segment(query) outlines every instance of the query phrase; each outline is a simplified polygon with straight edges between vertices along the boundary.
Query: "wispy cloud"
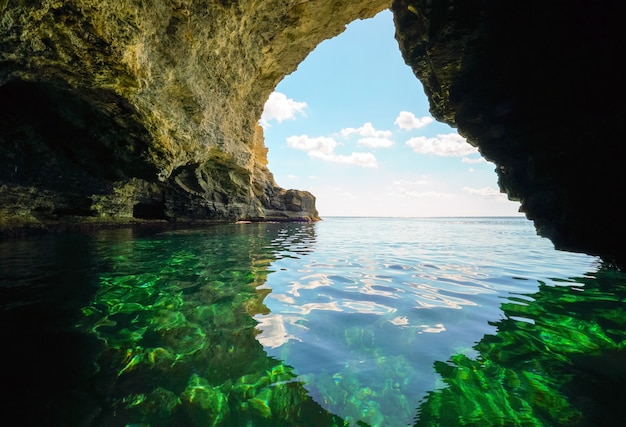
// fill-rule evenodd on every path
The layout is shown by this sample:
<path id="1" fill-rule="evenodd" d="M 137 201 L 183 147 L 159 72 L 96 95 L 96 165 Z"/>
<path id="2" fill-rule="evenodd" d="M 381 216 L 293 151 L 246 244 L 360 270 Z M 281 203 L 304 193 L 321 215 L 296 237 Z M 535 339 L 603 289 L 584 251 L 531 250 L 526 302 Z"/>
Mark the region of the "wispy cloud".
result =
<path id="1" fill-rule="evenodd" d="M 506 195 L 502 193 L 498 190 L 490 187 L 485 187 L 477 189 L 476 188 L 464 187 L 462 190 L 469 194 L 475 196 L 482 198 L 489 199 L 498 199 L 502 198 L 502 199 L 506 200 Z"/>
<path id="2" fill-rule="evenodd" d="M 298 102 L 279 92 L 273 92 L 266 101 L 260 122 L 263 127 L 270 127 L 269 120 L 275 120 L 280 123 L 283 121 L 290 119 L 295 119 L 296 113 L 304 114 L 304 110 L 307 106 L 307 102 Z"/>
<path id="3" fill-rule="evenodd" d="M 416 117 L 413 113 L 406 111 L 401 111 L 397 117 L 394 122 L 400 129 L 409 130 L 421 128 L 426 126 L 434 121 L 433 117 L 425 116 L 420 118 Z"/>
<path id="4" fill-rule="evenodd" d="M 450 199 L 455 197 L 454 195 L 446 193 L 431 191 L 426 191 L 422 192 L 401 188 L 391 194 L 391 195 L 417 198 L 438 199 Z"/>
<path id="5" fill-rule="evenodd" d="M 428 179 L 421 179 L 416 181 L 400 180 L 393 181 L 393 185 L 396 186 L 404 187 L 409 186 L 418 186 L 427 185 L 432 183 L 432 181 Z"/>
<path id="6" fill-rule="evenodd" d="M 364 152 L 352 152 L 349 156 L 332 153 L 311 152 L 307 153 L 312 157 L 335 163 L 350 164 L 357 165 L 363 167 L 375 168 L 378 166 L 376 158 L 372 153 Z"/>
<path id="7" fill-rule="evenodd" d="M 422 136 L 410 138 L 406 143 L 407 146 L 411 147 L 413 151 L 419 154 L 430 154 L 439 156 L 456 157 L 460 157 L 470 155 L 478 152 L 476 148 L 467 143 L 464 138 L 456 133 L 451 133 L 447 134 L 441 134 L 431 138 Z"/>
<path id="8" fill-rule="evenodd" d="M 374 168 L 378 166 L 376 158 L 372 153 L 362 152 L 354 152 L 349 155 L 342 155 L 334 153 L 334 150 L 338 144 L 333 138 L 327 137 L 310 137 L 306 135 L 292 136 L 287 138 L 287 143 L 289 147 L 307 152 L 309 156 L 333 163 L 351 164 L 365 167 Z"/>
<path id="9" fill-rule="evenodd" d="M 434 191 L 424 190 L 423 187 L 429 185 L 433 185 L 432 181 L 425 179 L 414 181 L 401 180 L 393 181 L 389 194 L 393 196 L 432 199 L 448 199 L 456 197 L 451 194 Z"/>

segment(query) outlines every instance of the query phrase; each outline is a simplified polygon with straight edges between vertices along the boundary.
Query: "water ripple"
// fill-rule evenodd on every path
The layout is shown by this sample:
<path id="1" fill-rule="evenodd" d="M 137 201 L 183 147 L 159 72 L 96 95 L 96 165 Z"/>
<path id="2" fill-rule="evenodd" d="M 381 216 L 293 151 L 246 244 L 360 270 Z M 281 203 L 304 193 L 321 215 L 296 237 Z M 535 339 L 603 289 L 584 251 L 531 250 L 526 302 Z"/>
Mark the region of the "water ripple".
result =
<path id="1" fill-rule="evenodd" d="M 305 379 L 314 380 L 310 390 L 332 412 L 341 414 L 348 410 L 340 397 L 349 381 L 359 385 L 359 390 L 372 390 L 365 400 L 379 405 L 388 426 L 399 426 L 412 421 L 399 415 L 386 413 L 385 405 L 393 406 L 384 396 L 392 392 L 417 400 L 421 394 L 438 387 L 436 378 L 425 374 L 425 367 L 458 353 L 474 355 L 473 345 L 485 334 L 496 333 L 493 323 L 505 317 L 500 306 L 505 300 L 524 305 L 529 299 L 524 295 L 534 292 L 545 277 L 545 270 L 565 280 L 564 271 L 572 271 L 556 267 L 555 254 L 551 245 L 534 234 L 531 224 L 519 219 L 498 222 L 460 221 L 371 220 L 353 223 L 342 219 L 333 219 L 316 224 L 315 238 L 308 241 L 312 250 L 300 260 L 280 260 L 276 273 L 270 274 L 266 286 L 272 290 L 265 302 L 271 314 L 256 316 L 259 332 L 257 339 L 274 355 L 285 358 Z M 571 264 L 589 269 L 593 261 L 590 257 L 567 254 L 572 256 Z M 402 369 L 401 380 L 389 384 L 389 378 L 397 376 L 393 369 Z M 326 387 L 325 379 L 328 375 L 332 380 Z M 531 321 L 518 315 L 520 322 Z"/>

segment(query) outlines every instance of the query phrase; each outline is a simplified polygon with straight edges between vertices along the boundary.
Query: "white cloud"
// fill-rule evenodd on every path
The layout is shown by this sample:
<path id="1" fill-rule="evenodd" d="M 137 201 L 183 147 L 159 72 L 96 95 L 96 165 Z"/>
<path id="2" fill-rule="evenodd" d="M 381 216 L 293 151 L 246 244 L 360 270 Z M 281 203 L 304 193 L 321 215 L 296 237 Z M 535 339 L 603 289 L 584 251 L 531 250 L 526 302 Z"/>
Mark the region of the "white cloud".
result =
<path id="1" fill-rule="evenodd" d="M 311 157 L 318 158 L 327 161 L 337 163 L 359 165 L 357 166 L 375 168 L 378 166 L 376 158 L 372 153 L 362 152 L 352 152 L 349 156 L 332 153 L 324 153 L 317 151 L 312 151 L 308 153 Z"/>
<path id="2" fill-rule="evenodd" d="M 419 118 L 416 117 L 413 113 L 405 111 L 401 111 L 398 116 L 394 122 L 400 129 L 410 130 L 424 127 L 433 122 L 434 120 L 432 117 L 426 116 Z"/>
<path id="3" fill-rule="evenodd" d="M 482 188 L 478 189 L 468 187 L 464 187 L 463 190 L 471 195 L 477 196 L 481 198 L 490 199 L 506 198 L 506 195 L 502 193 L 498 190 L 493 188 L 487 187 Z"/>
<path id="4" fill-rule="evenodd" d="M 333 138 L 325 137 L 310 137 L 306 135 L 292 136 L 287 138 L 287 143 L 289 147 L 307 152 L 309 156 L 333 163 L 351 164 L 366 167 L 370 167 L 374 168 L 378 166 L 375 156 L 371 153 L 354 152 L 347 156 L 334 153 L 337 143 Z"/>
<path id="5" fill-rule="evenodd" d="M 388 130 L 379 130 L 375 129 L 372 123 L 368 122 L 358 128 L 343 128 L 339 133 L 344 137 L 348 137 L 354 134 L 358 135 L 362 137 L 357 142 L 357 144 L 373 148 L 386 148 L 391 147 L 394 143 L 390 138 L 393 136 L 392 132 Z"/>
<path id="6" fill-rule="evenodd" d="M 318 152 L 324 154 L 330 154 L 337 145 L 336 141 L 332 138 L 326 137 L 315 137 L 313 138 L 306 135 L 302 135 L 298 136 L 291 136 L 287 138 L 287 145 L 292 148 L 309 152 Z"/>
<path id="7" fill-rule="evenodd" d="M 414 152 L 421 154 L 431 154 L 439 156 L 454 156 L 458 157 L 465 156 L 478 152 L 476 148 L 467 143 L 464 138 L 456 133 L 450 133 L 448 134 L 441 134 L 434 138 L 430 138 L 422 136 L 409 139 L 406 143 L 406 145 L 412 148 Z"/>
<path id="8" fill-rule="evenodd" d="M 304 114 L 303 110 L 307 107 L 307 103 L 294 101 L 294 100 L 279 92 L 272 92 L 265 104 L 263 113 L 262 114 L 260 122 L 262 126 L 269 126 L 269 120 L 277 120 L 279 123 L 286 120 L 295 118 L 296 113 Z"/>
<path id="9" fill-rule="evenodd" d="M 476 158 L 471 158 L 465 157 L 462 159 L 462 163 L 476 164 L 479 163 L 485 163 L 488 161 L 482 157 Z"/>
<path id="10" fill-rule="evenodd" d="M 362 126 L 358 128 L 345 128 L 340 131 L 341 135 L 345 137 L 349 136 L 353 134 L 357 134 L 363 137 L 388 138 L 392 137 L 392 132 L 387 130 L 376 130 L 372 124 L 373 123 L 367 122 Z"/>

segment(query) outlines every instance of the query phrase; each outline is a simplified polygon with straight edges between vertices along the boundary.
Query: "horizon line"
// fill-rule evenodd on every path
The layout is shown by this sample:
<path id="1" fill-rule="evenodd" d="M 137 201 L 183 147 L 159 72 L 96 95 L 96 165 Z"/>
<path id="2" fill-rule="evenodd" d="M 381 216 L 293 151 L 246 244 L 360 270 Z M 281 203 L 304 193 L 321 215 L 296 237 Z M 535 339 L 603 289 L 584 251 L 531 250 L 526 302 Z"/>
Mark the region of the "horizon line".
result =
<path id="1" fill-rule="evenodd" d="M 320 215 L 320 218 L 328 218 L 332 217 L 337 218 L 402 218 L 411 219 L 444 218 L 522 218 L 527 219 L 527 216 L 523 215 L 462 215 L 440 216 L 400 216 L 378 215 Z"/>

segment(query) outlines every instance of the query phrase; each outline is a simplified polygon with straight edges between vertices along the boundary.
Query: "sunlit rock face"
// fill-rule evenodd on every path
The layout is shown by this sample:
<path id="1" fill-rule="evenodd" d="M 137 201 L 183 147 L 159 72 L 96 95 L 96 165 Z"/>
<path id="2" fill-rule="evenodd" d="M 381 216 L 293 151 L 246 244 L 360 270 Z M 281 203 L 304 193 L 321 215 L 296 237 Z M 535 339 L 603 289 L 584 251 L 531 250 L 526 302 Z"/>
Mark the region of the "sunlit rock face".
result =
<path id="1" fill-rule="evenodd" d="M 534 222 L 539 233 L 551 239 L 557 248 L 602 255 L 605 259 L 626 266 L 626 222 L 621 200 L 625 192 L 625 180 L 622 166 L 626 131 L 624 94 L 626 87 L 623 75 L 626 64 L 626 35 L 619 1 L 520 1 L 449 0 L 445 1 L 415 0 L 395 0 L 392 6 L 400 48 L 406 61 L 424 85 L 434 117 L 458 128 L 459 132 L 480 149 L 483 156 L 496 163 L 500 187 L 511 199 L 521 201 L 521 210 Z"/>
<path id="2" fill-rule="evenodd" d="M 318 220 L 314 196 L 307 192 L 279 188 L 268 169 L 262 130 L 257 124 L 265 101 L 281 78 L 292 72 L 317 44 L 344 31 L 345 25 L 358 18 L 369 18 L 390 4 L 380 0 L 347 1 L 183 0 L 115 0 L 45 0 L 37 1 L 0 1 L 0 225 L 3 229 L 74 221 L 103 222 L 149 219 L 182 220 Z"/>

